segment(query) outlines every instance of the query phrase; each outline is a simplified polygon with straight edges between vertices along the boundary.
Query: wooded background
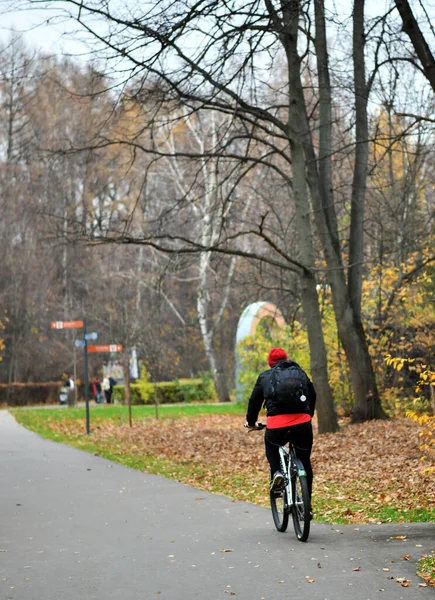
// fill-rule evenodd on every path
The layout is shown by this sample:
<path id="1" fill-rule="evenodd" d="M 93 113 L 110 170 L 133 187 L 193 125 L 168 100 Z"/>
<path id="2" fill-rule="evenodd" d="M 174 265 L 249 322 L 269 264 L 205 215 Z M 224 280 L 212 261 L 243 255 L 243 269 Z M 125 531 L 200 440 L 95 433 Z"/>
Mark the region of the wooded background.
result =
<path id="1" fill-rule="evenodd" d="M 336 429 L 336 405 L 350 407 L 355 421 L 383 417 L 387 409 L 414 398 L 430 402 L 431 363 L 434 349 L 434 117 L 435 63 L 433 56 L 435 3 L 393 1 L 374 7 L 360 0 L 338 7 L 324 0 L 174 3 L 157 0 L 140 5 L 52 0 L 44 5 L 77 25 L 77 35 L 90 44 L 89 60 L 43 55 L 15 33 L 0 48 L 0 237 L 1 383 L 50 381 L 72 371 L 75 331 L 51 332 L 50 321 L 87 318 L 88 331 L 98 331 L 100 343 L 122 343 L 127 352 L 134 347 L 155 381 L 212 372 L 220 401 L 228 400 L 234 389 L 235 333 L 239 316 L 248 303 L 258 300 L 274 302 L 284 315 L 294 341 L 305 331 L 309 370 L 319 393 L 319 428 L 325 432 Z M 101 368 L 102 356 L 91 358 L 91 373 Z M 277 333 L 269 330 L 269 341 L 274 344 Z"/>

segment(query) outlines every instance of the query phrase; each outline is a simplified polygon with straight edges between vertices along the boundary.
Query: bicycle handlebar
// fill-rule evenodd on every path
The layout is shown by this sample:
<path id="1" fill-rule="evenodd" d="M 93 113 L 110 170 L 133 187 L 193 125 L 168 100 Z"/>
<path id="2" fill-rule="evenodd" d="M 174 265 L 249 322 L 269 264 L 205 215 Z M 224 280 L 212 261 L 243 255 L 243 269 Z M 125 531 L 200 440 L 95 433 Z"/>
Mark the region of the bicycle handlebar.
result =
<path id="1" fill-rule="evenodd" d="M 244 427 L 248 429 L 250 433 L 250 431 L 254 431 L 261 430 L 266 428 L 266 424 L 259 422 L 258 421 L 254 427 L 249 426 L 246 422 L 244 426 Z"/>

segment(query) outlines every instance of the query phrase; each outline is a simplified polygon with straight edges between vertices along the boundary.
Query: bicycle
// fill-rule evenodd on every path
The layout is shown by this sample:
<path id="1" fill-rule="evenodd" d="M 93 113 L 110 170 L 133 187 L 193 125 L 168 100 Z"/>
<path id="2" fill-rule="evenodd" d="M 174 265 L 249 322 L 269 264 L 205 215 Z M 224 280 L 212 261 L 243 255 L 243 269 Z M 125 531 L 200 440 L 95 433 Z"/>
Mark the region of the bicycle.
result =
<path id="1" fill-rule="evenodd" d="M 292 515 L 293 524 L 297 539 L 302 542 L 307 541 L 309 535 L 311 518 L 311 507 L 308 484 L 305 470 L 300 460 L 296 457 L 295 450 L 290 441 L 289 446 L 279 446 L 279 452 L 281 471 L 284 478 L 284 482 L 280 489 L 270 489 L 270 498 L 271 508 L 275 526 L 279 532 L 286 532 L 290 514 Z M 257 423 L 255 428 L 249 428 L 250 431 L 263 429 L 267 426 L 262 423 Z"/>

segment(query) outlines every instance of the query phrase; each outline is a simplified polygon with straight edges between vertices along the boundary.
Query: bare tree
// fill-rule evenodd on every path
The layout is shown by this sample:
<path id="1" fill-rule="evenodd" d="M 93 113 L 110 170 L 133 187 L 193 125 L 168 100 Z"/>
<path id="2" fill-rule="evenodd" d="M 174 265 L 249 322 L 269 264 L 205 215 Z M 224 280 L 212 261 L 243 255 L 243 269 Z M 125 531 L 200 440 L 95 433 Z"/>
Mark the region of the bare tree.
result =
<path id="1" fill-rule="evenodd" d="M 425 77 L 426 77 L 435 93 L 435 58 L 414 14 L 408 1 L 406 0 L 395 0 L 395 4 L 401 18 L 403 25 L 403 31 L 408 35 L 419 60 Z M 429 22 L 428 14 L 425 11 L 425 15 Z"/>
<path id="2" fill-rule="evenodd" d="M 230 129 L 229 119 L 221 116 L 217 113 L 196 111 L 191 115 L 183 108 L 181 116 L 171 114 L 160 124 L 159 135 L 162 140 L 161 145 L 169 155 L 159 167 L 167 165 L 173 184 L 191 216 L 191 228 L 197 231 L 196 236 L 204 248 L 216 245 L 222 233 L 223 223 L 229 218 L 233 205 L 230 193 L 226 190 L 231 187 L 231 177 L 226 166 L 220 162 L 218 156 L 212 156 L 217 145 L 217 138 L 221 135 L 228 136 Z M 213 265 L 213 253 L 202 250 L 199 254 L 194 278 L 197 282 L 197 314 L 205 350 L 214 379 L 219 400 L 225 402 L 230 400 L 230 392 L 222 354 L 217 351 L 217 335 L 228 307 L 232 282 L 236 266 L 237 256 L 230 257 L 227 265 L 217 262 Z M 199 158 L 197 167 L 190 161 L 182 161 L 180 155 L 186 150 L 186 146 L 196 148 Z M 243 211 L 245 218 L 251 204 L 248 197 Z M 217 288 L 214 294 L 210 284 L 210 280 L 214 282 Z M 221 140 L 219 144 L 224 144 L 226 140 Z"/>
<path id="3" fill-rule="evenodd" d="M 301 276 L 302 294 L 311 343 L 313 376 L 322 396 L 328 398 L 325 352 L 322 348 L 321 322 L 316 293 L 316 254 L 312 244 L 314 223 L 327 265 L 339 333 L 347 355 L 355 397 L 354 420 L 361 420 L 383 416 L 360 316 L 361 269 L 360 265 L 367 148 L 363 139 L 368 88 L 361 59 L 364 52 L 364 2 L 356 0 L 354 14 L 355 97 L 360 109 L 357 116 L 361 149 L 355 170 L 350 246 L 353 261 L 348 266 L 347 281 L 333 210 L 333 197 L 329 186 L 331 146 L 330 141 L 331 103 L 324 3 L 319 0 L 314 3 L 316 48 L 318 62 L 321 152 L 320 159 L 316 151 L 316 137 L 311 129 L 310 108 L 304 93 L 304 78 L 312 53 L 312 5 L 295 0 L 253 0 L 247 4 L 227 3 L 196 6 L 171 6 L 162 1 L 151 2 L 142 9 L 117 6 L 101 2 L 90 3 L 67 0 L 49 3 L 64 8 L 67 14 L 76 19 L 88 36 L 99 44 L 99 57 L 118 61 L 117 81 L 125 72 L 141 81 L 142 95 L 171 102 L 181 102 L 192 110 L 202 107 L 233 115 L 239 124 L 239 133 L 234 138 L 246 140 L 243 153 L 230 141 L 220 151 L 221 155 L 277 169 L 272 157 L 280 156 L 288 166 L 280 171 L 289 188 L 293 186 L 300 254 L 295 258 L 288 255 L 285 248 L 275 248 L 279 256 Z M 138 240 L 166 251 L 207 251 L 224 251 L 244 255 L 234 242 L 238 234 L 221 240 L 219 245 L 205 245 L 178 235 L 164 236 L 161 231 Z M 281 93 L 270 102 L 266 91 L 279 56 L 283 54 L 287 70 Z M 262 216 L 254 233 L 273 247 L 274 241 L 267 236 L 267 217 Z M 251 153 L 253 140 L 264 149 Z M 117 240 L 135 241 L 124 232 Z M 99 18 L 101 27 L 93 28 L 94 17 Z M 199 158 L 193 151 L 184 155 Z M 115 142 L 107 139 L 100 144 Z"/>
<path id="4" fill-rule="evenodd" d="M 182 15 L 171 9 L 161 12 L 164 3 L 154 2 L 146 15 L 137 13 L 132 18 L 125 10 L 118 11 L 103 4 L 85 4 L 72 1 L 62 5 L 77 9 L 75 16 L 85 29 L 105 46 L 109 56 L 122 56 L 132 64 L 135 73 L 141 73 L 144 82 L 160 79 L 159 87 L 149 86 L 153 94 L 161 92 L 165 99 L 182 100 L 185 104 L 193 103 L 236 115 L 251 138 L 272 134 L 275 140 L 288 140 L 294 174 L 306 171 L 317 228 L 324 250 L 330 276 L 339 331 L 348 357 L 356 400 L 355 420 L 383 416 L 359 315 L 358 296 L 360 277 L 357 264 L 351 266 L 352 291 L 346 287 L 341 258 L 337 254 L 337 236 L 327 214 L 331 206 L 324 198 L 324 190 L 319 177 L 317 159 L 311 135 L 301 79 L 305 58 L 298 54 L 299 24 L 309 27 L 310 19 L 300 2 L 292 1 L 277 4 L 254 1 L 245 6 L 202 7 L 201 11 L 186 8 Z M 276 56 L 275 38 L 284 50 L 289 71 L 288 122 L 280 117 L 283 106 L 265 107 L 259 99 L 259 84 Z M 306 200 L 305 184 L 294 181 L 300 225 L 304 225 L 311 209 Z M 316 17 L 317 33 L 320 39 L 325 20 L 323 3 L 316 3 Z M 87 16 L 99 16 L 107 29 L 105 36 L 90 27 Z M 193 32 L 202 39 L 192 52 L 184 45 L 184 39 Z M 352 240 L 361 239 L 361 214 L 355 211 Z M 314 279 L 308 287 L 313 300 L 305 298 L 306 306 L 314 306 Z M 304 274 L 309 273 L 313 266 L 304 248 L 302 253 L 307 260 Z M 322 60 L 323 82 L 327 81 L 328 68 L 323 55 Z M 355 21 L 355 32 L 363 27 L 363 17 Z M 135 44 L 139 35 L 144 42 L 139 53 Z M 363 3 L 357 3 L 355 13 L 362 15 Z M 320 104 L 325 107 L 330 100 L 324 94 Z M 241 60 L 236 62 L 232 57 L 237 50 Z M 307 52 L 311 41 L 309 36 L 305 40 Z M 197 27 L 198 19 L 203 19 L 204 26 Z M 300 233 L 308 233 L 307 228 L 299 227 Z M 301 235 L 302 244 L 310 236 Z M 324 43 L 319 41 L 318 52 Z M 355 62 L 358 47 L 355 43 Z M 270 152 L 277 152 L 276 144 Z M 270 65 L 265 63 L 272 56 Z"/>

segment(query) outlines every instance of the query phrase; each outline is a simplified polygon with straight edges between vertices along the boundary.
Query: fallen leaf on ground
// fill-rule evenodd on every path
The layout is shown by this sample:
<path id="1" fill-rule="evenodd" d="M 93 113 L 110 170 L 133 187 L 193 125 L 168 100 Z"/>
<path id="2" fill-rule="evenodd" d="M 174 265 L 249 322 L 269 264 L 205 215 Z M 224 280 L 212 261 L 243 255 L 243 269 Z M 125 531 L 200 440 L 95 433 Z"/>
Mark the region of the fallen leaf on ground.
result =
<path id="1" fill-rule="evenodd" d="M 418 435 L 421 429 L 419 425 L 406 418 L 393 418 L 386 421 L 378 420 L 352 425 L 346 420 L 340 421 L 341 429 L 336 433 L 326 433 L 316 437 L 316 445 L 312 456 L 316 497 L 323 500 L 318 512 L 326 521 L 352 523 L 376 523 L 383 519 L 376 512 L 386 505 L 397 511 L 407 512 L 418 506 L 431 511 L 429 499 L 435 496 L 435 478 L 423 472 L 429 464 L 421 460 Z M 265 488 L 267 484 L 267 463 L 264 453 L 264 446 L 257 437 L 246 435 L 240 415 L 201 415 L 177 419 L 148 419 L 130 428 L 113 421 L 100 422 L 93 433 L 93 440 L 101 449 L 115 456 L 125 454 L 141 457 L 155 457 L 174 466 L 173 477 L 200 489 L 227 495 L 232 498 L 266 506 L 270 502 Z M 84 419 L 57 421 L 48 418 L 46 426 L 55 432 L 74 437 L 83 433 Z M 244 486 L 234 485 L 235 474 L 244 481 Z M 395 536 L 388 540 L 407 540 L 407 536 Z M 352 514 L 347 510 L 352 504 Z M 340 496 L 335 492 L 341 490 Z"/>

